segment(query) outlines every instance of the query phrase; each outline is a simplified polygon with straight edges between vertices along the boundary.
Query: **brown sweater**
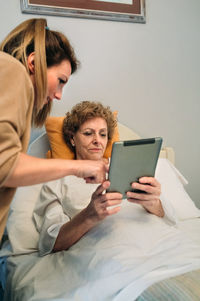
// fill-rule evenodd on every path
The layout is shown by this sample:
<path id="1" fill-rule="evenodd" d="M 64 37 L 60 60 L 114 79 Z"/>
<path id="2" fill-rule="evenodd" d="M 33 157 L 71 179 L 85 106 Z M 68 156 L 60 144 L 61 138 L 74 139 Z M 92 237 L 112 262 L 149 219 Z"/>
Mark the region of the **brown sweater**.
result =
<path id="1" fill-rule="evenodd" d="M 34 99 L 34 91 L 32 83 L 28 74 L 24 66 L 17 60 L 13 57 L 5 53 L 0 51 L 0 242 L 2 237 L 6 223 L 10 203 L 15 193 L 15 188 L 4 187 L 4 182 L 12 172 L 18 159 L 20 152 L 26 152 L 30 136 L 31 123 Z"/>

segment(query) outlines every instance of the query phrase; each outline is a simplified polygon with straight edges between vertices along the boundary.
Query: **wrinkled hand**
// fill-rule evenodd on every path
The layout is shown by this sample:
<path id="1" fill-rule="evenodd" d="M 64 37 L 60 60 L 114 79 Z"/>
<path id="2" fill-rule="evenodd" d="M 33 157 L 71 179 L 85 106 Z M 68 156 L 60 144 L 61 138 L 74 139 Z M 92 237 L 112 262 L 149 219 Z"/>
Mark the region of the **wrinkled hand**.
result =
<path id="1" fill-rule="evenodd" d="M 106 173 L 107 173 L 109 168 L 107 163 L 106 163 L 102 160 L 97 161 L 93 160 L 77 160 L 73 162 L 75 162 L 79 164 L 77 166 L 77 170 L 76 174 L 77 176 L 85 179 L 86 183 L 101 183 L 106 180 Z"/>
<path id="2" fill-rule="evenodd" d="M 117 206 L 113 208 L 111 208 L 111 206 L 118 205 L 120 205 L 122 201 L 122 194 L 117 192 L 102 193 L 110 186 L 110 181 L 105 181 L 99 186 L 93 194 L 90 203 L 86 209 L 87 217 L 90 221 L 95 224 L 102 220 L 108 216 L 115 214 L 120 211 L 120 206 Z"/>
<path id="3" fill-rule="evenodd" d="M 142 191 L 144 191 L 139 193 L 135 192 L 131 192 L 131 191 L 127 192 L 127 200 L 134 203 L 142 205 L 147 211 L 160 217 L 164 217 L 164 212 L 160 199 L 161 190 L 161 186 L 159 182 L 153 177 L 143 177 L 139 179 L 139 183 L 135 182 L 131 185 L 133 189 L 138 189 Z"/>

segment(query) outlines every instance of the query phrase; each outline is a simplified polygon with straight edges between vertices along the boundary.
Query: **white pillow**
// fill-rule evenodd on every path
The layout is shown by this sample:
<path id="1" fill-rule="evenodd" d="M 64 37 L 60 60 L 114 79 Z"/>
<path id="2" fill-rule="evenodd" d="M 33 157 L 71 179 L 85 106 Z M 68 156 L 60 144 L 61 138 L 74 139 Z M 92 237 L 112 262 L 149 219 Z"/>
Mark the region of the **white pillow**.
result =
<path id="1" fill-rule="evenodd" d="M 162 194 L 166 200 L 170 202 L 177 216 L 178 220 L 183 220 L 193 218 L 200 217 L 200 210 L 196 207 L 194 203 L 188 194 L 185 190 L 183 184 L 186 185 L 187 181 L 183 176 L 174 166 L 168 159 L 164 158 L 159 158 L 157 166 L 155 176 L 161 184 Z"/>
<path id="2" fill-rule="evenodd" d="M 36 229 L 32 217 L 33 211 L 42 186 L 42 183 L 37 185 L 22 187 L 18 188 L 15 196 L 12 202 L 6 227 L 11 247 L 11 253 L 20 254 L 31 253 L 38 250 L 38 246 L 39 234 Z"/>

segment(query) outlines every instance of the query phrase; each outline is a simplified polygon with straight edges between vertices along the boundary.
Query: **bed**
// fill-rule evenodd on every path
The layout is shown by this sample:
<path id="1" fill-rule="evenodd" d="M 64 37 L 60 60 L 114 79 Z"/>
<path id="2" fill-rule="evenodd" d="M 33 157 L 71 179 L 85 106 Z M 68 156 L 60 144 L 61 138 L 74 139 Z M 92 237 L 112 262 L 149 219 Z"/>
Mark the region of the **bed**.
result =
<path id="1" fill-rule="evenodd" d="M 163 300 L 190 301 L 200 300 L 200 211 L 185 191 L 184 187 L 188 182 L 175 166 L 175 155 L 172 147 L 164 147 L 161 151 L 156 173 L 163 187 L 165 195 L 173 200 L 169 208 L 164 208 L 169 214 L 162 219 L 147 213 L 144 209 L 139 206 L 124 201 L 120 213 L 108 219 L 93 229 L 68 250 L 50 254 L 41 257 L 38 252 L 38 234 L 32 219 L 33 210 L 42 185 L 37 185 L 19 188 L 12 203 L 7 225 L 7 233 L 9 238 L 4 244 L 0 252 L 2 262 L 1 275 L 5 301 L 40 301 L 45 300 L 64 301 L 111 301 L 148 301 Z M 29 146 L 29 154 L 39 157 L 45 157 L 47 152 L 52 146 L 45 131 Z M 119 134 L 120 140 L 136 139 L 140 138 L 137 134 L 123 124 L 118 123 Z"/>

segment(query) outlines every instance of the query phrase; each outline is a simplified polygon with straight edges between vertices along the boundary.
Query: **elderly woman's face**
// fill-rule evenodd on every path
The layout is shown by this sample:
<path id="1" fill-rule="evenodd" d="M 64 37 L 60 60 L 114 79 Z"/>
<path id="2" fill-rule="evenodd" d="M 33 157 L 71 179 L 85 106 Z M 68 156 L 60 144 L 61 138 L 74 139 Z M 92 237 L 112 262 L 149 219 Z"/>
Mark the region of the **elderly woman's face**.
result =
<path id="1" fill-rule="evenodd" d="M 72 145 L 75 145 L 76 157 L 77 159 L 90 160 L 101 160 L 102 158 L 107 145 L 108 139 L 108 135 L 107 124 L 105 120 L 102 118 L 98 117 L 96 118 L 90 119 L 83 123 L 73 137 L 71 141 Z"/>

